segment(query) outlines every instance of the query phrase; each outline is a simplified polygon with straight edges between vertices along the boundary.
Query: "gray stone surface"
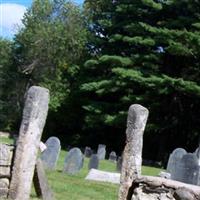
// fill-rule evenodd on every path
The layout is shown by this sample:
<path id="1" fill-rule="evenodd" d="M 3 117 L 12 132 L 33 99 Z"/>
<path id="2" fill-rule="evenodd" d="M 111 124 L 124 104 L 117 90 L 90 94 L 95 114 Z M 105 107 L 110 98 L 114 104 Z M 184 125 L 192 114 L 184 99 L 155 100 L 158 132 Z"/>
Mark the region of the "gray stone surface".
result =
<path id="1" fill-rule="evenodd" d="M 0 199 L 3 200 L 3 199 L 6 200 L 7 199 L 8 191 L 10 191 L 6 188 L 0 188 Z"/>
<path id="2" fill-rule="evenodd" d="M 39 148 L 41 138 L 43 130 L 46 120 L 48 110 L 49 96 L 49 91 L 41 87 L 33 86 L 28 90 L 23 113 L 23 117 L 19 133 L 19 137 L 15 153 L 14 164 L 9 192 L 9 199 L 20 200 L 29 200 L 30 198 L 31 187 L 32 183 L 35 166 Z"/>
<path id="3" fill-rule="evenodd" d="M 122 156 L 118 157 L 116 167 L 117 171 L 121 172 L 122 166 L 122 157 L 120 157 Z"/>
<path id="4" fill-rule="evenodd" d="M 9 179 L 7 178 L 0 178 L 0 199 L 5 198 L 7 197 L 8 193 L 9 183 Z"/>
<path id="5" fill-rule="evenodd" d="M 97 154 L 99 158 L 99 160 L 104 160 L 106 155 L 106 145 L 102 144 L 99 144 L 98 147 Z"/>
<path id="6" fill-rule="evenodd" d="M 98 154 L 92 154 L 92 155 L 89 162 L 88 167 L 89 170 L 93 168 L 94 169 L 98 169 L 99 163 L 99 159 L 97 155 Z"/>
<path id="7" fill-rule="evenodd" d="M 179 163 L 178 164 L 177 168 L 176 173 L 173 177 L 174 180 L 180 181 L 186 183 L 197 185 L 199 181 L 199 175 L 200 169 L 197 156 L 191 153 L 188 153 L 184 155 L 183 156 Z"/>
<path id="8" fill-rule="evenodd" d="M 50 137 L 46 142 L 45 144 L 47 147 L 41 155 L 41 159 L 43 163 L 45 168 L 53 170 L 56 169 L 57 161 L 59 157 L 61 147 L 60 142 L 60 140 L 56 137 Z"/>
<path id="9" fill-rule="evenodd" d="M 167 172 L 163 171 L 161 171 L 158 176 L 163 178 L 170 179 L 171 179 L 171 174 Z"/>
<path id="10" fill-rule="evenodd" d="M 187 152 L 182 148 L 178 148 L 174 150 L 170 155 L 167 166 L 167 173 L 168 171 L 171 175 L 171 178 L 175 180 L 177 169 L 178 171 L 178 165 L 180 162 L 182 158 L 186 153 L 187 155 Z"/>
<path id="11" fill-rule="evenodd" d="M 200 165 L 200 146 L 199 146 L 194 153 L 196 156 L 197 156 L 199 165 Z"/>
<path id="12" fill-rule="evenodd" d="M 117 156 L 115 152 L 113 150 L 109 155 L 109 160 L 115 162 L 117 161 Z"/>
<path id="13" fill-rule="evenodd" d="M 54 194 L 53 193 L 48 183 L 47 176 L 46 178 L 45 170 L 43 166 L 43 163 L 40 158 L 39 160 L 38 158 L 35 169 L 34 178 L 33 180 L 35 189 L 37 196 L 41 198 L 43 200 L 55 200 Z"/>
<path id="14" fill-rule="evenodd" d="M 11 164 L 13 155 L 14 146 L 5 144 L 0 144 L 0 178 L 5 177 L 9 178 L 10 176 L 11 171 L 10 173 Z"/>
<path id="15" fill-rule="evenodd" d="M 176 200 L 173 196 L 173 191 L 168 190 L 164 190 L 162 191 L 161 189 L 160 193 L 156 192 L 156 191 L 154 192 L 153 190 L 148 192 L 141 186 L 137 188 L 136 188 L 132 197 L 131 200 Z"/>
<path id="16" fill-rule="evenodd" d="M 127 197 L 129 189 L 136 178 L 138 178 L 141 174 L 142 157 L 143 141 L 143 135 L 145 128 L 149 112 L 146 108 L 138 104 L 135 104 L 130 106 L 128 113 L 127 123 L 126 136 L 126 145 L 123 154 L 123 160 L 121 174 L 120 183 L 120 187 L 119 191 L 118 200 L 123 200 L 127 199 Z"/>
<path id="17" fill-rule="evenodd" d="M 86 146 L 85 149 L 84 153 L 85 157 L 90 158 L 92 154 L 92 149 L 91 148 Z"/>
<path id="18" fill-rule="evenodd" d="M 65 159 L 63 172 L 69 174 L 73 175 L 79 172 L 82 167 L 83 167 L 84 159 L 83 155 L 80 149 L 78 148 L 74 148 L 70 150 Z"/>
<path id="19" fill-rule="evenodd" d="M 8 188 L 9 186 L 9 179 L 7 178 L 1 178 L 0 181 L 0 188 Z"/>
<path id="20" fill-rule="evenodd" d="M 86 178 L 84 179 L 88 180 L 99 181 L 112 183 L 119 184 L 120 180 L 120 173 L 114 173 L 102 171 L 94 169 L 91 169 L 88 174 Z"/>

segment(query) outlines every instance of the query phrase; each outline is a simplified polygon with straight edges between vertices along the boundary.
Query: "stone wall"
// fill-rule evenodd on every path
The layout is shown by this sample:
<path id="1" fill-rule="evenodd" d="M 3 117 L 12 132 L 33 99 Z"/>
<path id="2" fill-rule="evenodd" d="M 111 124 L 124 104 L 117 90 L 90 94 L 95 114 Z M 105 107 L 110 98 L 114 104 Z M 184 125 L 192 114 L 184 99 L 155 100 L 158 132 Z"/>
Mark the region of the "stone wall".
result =
<path id="1" fill-rule="evenodd" d="M 11 174 L 11 168 L 13 155 L 14 147 L 13 145 L 4 144 L 0 144 L 0 199 L 5 198 L 7 197 L 8 193 L 9 186 L 10 182 Z"/>

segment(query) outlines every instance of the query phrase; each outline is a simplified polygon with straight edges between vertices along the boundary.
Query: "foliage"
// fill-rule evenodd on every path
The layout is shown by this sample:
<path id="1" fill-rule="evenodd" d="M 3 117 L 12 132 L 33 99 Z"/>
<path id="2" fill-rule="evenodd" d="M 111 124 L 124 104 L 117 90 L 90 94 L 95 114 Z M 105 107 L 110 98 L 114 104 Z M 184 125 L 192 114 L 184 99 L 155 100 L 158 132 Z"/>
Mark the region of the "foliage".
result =
<path id="1" fill-rule="evenodd" d="M 12 86 L 11 86 L 14 81 L 13 79 L 15 79 L 16 75 L 13 71 L 14 67 L 13 62 L 13 55 L 12 48 L 13 42 L 7 40 L 2 38 L 0 38 L 0 88 L 0 128 L 6 129 L 9 130 L 10 126 L 13 122 L 13 120 L 16 120 L 15 116 L 12 115 L 17 115 L 15 111 L 16 111 L 18 106 L 17 105 L 13 106 L 13 102 L 15 98 L 13 97 Z"/>
<path id="2" fill-rule="evenodd" d="M 145 137 L 144 156 L 152 159 L 165 161 L 168 152 L 179 146 L 183 146 L 194 150 L 193 146 L 197 146 L 197 139 L 199 130 L 198 123 L 199 125 L 198 103 L 200 99 L 200 76 L 199 50 L 200 40 L 198 23 L 199 19 L 200 3 L 196 1 L 165 1 L 143 0 L 107 1 L 99 0 L 95 3 L 91 0 L 86 0 L 85 6 L 89 11 L 92 23 L 91 30 L 95 39 L 91 40 L 91 50 L 93 58 L 87 61 L 84 66 L 85 78 L 80 88 L 87 100 L 83 107 L 87 113 L 85 119 L 86 126 L 87 131 L 94 131 L 100 134 L 99 140 L 118 149 L 124 139 L 124 125 L 126 122 L 126 112 L 130 104 L 137 103 L 142 104 L 150 110 L 150 114 Z M 115 138 L 115 142 L 113 145 L 110 138 Z"/>
<path id="3" fill-rule="evenodd" d="M 25 74 L 29 85 L 39 85 L 47 87 L 51 92 L 51 97 L 50 108 L 55 111 L 63 102 L 68 95 L 70 91 L 69 85 L 71 84 L 69 79 L 66 77 L 75 77 L 74 73 L 77 69 L 76 65 L 80 63 L 83 58 L 85 47 L 87 31 L 86 32 L 84 18 L 80 9 L 72 3 L 61 0 L 56 0 L 52 1 L 48 0 L 43 1 L 41 0 L 36 0 L 25 15 L 23 21 L 24 26 L 15 38 L 15 51 L 16 61 L 19 67 L 21 73 Z"/>
<path id="4" fill-rule="evenodd" d="M 0 127 L 8 130 L 13 128 L 17 129 L 24 100 L 24 95 L 31 85 L 39 85 L 49 88 L 51 96 L 50 108 L 45 133 L 45 137 L 56 134 L 60 136 L 63 144 L 78 145 L 89 145 L 93 147 L 100 143 L 106 144 L 108 149 L 120 152 L 124 146 L 127 111 L 130 104 L 137 103 L 141 104 L 148 108 L 150 112 L 144 143 L 144 157 L 149 159 L 165 161 L 170 151 L 181 146 L 192 152 L 197 145 L 200 119 L 199 114 L 200 88 L 200 26 L 199 19 L 200 5 L 199 1 L 157 0 L 86 0 L 81 8 L 68 1 L 62 0 L 35 0 L 32 6 L 25 15 L 23 21 L 23 26 L 12 42 L 0 38 L 0 85 L 2 89 L 0 93 Z"/>

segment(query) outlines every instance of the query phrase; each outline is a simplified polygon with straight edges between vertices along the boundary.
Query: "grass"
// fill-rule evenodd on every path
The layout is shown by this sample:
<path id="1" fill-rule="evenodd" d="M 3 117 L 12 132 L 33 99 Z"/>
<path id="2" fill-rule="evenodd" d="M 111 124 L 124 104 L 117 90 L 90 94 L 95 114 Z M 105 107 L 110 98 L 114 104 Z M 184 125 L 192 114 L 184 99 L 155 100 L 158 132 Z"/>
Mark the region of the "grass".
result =
<path id="1" fill-rule="evenodd" d="M 89 181 L 85 180 L 85 178 L 88 173 L 88 165 L 89 159 L 85 158 L 84 162 L 84 166 L 78 174 L 73 176 L 65 174 L 62 172 L 64 164 L 64 160 L 67 152 L 62 150 L 57 164 L 57 169 L 54 171 L 46 171 L 46 172 L 50 186 L 54 193 L 57 200 L 66 200 L 64 199 L 77 200 L 113 200 L 117 199 L 119 185 L 108 183 Z M 100 161 L 99 169 L 102 170 L 112 172 L 116 172 L 116 164 L 106 160 L 102 160 L 104 161 Z M 152 175 L 154 176 L 158 175 L 161 169 L 152 167 L 142 166 L 142 174 L 147 175 Z M 0 142 L 5 142 L 11 144 L 13 143 L 13 140 L 8 138 L 0 138 Z M 31 198 L 33 200 L 40 200 L 36 196 L 34 189 L 32 189 Z"/>
<path id="2" fill-rule="evenodd" d="M 78 174 L 74 176 L 67 175 L 62 173 L 63 166 L 66 153 L 65 151 L 61 151 L 60 158 L 58 162 L 57 169 L 57 170 L 52 172 L 48 171 L 47 172 L 48 179 L 52 189 L 54 191 L 56 199 L 61 200 L 67 199 L 68 198 L 71 200 L 78 200 L 76 199 L 83 200 L 113 200 L 117 199 L 118 189 L 119 189 L 119 185 L 109 183 L 105 183 L 92 181 L 86 181 L 85 178 L 88 173 L 88 165 L 89 159 L 85 158 L 84 162 L 84 166 Z M 105 160 L 101 161 L 100 162 L 99 169 L 102 170 L 112 172 L 116 172 L 116 164 L 112 162 Z M 142 169 L 142 173 L 145 175 L 151 175 L 155 176 L 158 175 L 161 170 L 162 169 L 151 167 L 143 166 Z"/>
<path id="3" fill-rule="evenodd" d="M 8 137 L 0 137 L 0 143 L 13 144 L 14 142 L 14 140 Z"/>

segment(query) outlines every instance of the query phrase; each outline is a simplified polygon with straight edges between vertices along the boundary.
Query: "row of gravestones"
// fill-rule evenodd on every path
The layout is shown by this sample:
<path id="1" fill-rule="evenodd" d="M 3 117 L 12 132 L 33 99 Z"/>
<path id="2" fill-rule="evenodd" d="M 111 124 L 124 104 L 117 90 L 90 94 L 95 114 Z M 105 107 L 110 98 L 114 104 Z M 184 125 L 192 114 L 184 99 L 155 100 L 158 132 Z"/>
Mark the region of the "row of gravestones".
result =
<path id="1" fill-rule="evenodd" d="M 199 148 L 193 153 L 188 153 L 182 148 L 178 148 L 174 150 L 170 155 L 167 166 L 167 170 L 171 175 L 171 179 L 179 181 L 186 183 L 197 185 L 200 185 L 200 148 Z"/>
<path id="2" fill-rule="evenodd" d="M 100 160 L 104 160 L 106 155 L 106 145 L 100 144 L 99 144 L 97 152 L 98 159 Z M 84 153 L 85 157 L 90 158 L 94 153 L 94 151 L 89 147 L 85 147 L 85 149 Z M 117 156 L 115 152 L 113 150 L 109 155 L 109 160 L 115 162 L 116 162 L 118 157 Z"/>
<path id="3" fill-rule="evenodd" d="M 42 160 L 45 167 L 46 168 L 52 170 L 56 168 L 57 161 L 59 157 L 61 147 L 59 139 L 55 137 L 51 137 L 46 141 L 45 146 L 46 144 L 46 149 L 42 152 L 41 156 L 41 160 Z M 75 174 L 80 171 L 80 170 L 83 166 L 84 161 L 84 157 L 80 149 L 78 148 L 72 148 L 68 153 L 65 159 L 63 172 L 70 174 Z M 106 151 L 106 146 L 101 144 L 98 147 L 98 149 L 97 154 L 93 154 L 93 152 L 90 147 L 86 147 L 85 149 L 84 156 L 90 158 L 90 160 L 88 165 L 88 169 L 98 169 L 99 164 L 99 160 L 101 160 L 105 159 Z M 118 171 L 121 171 L 122 159 L 120 156 L 117 160 L 117 157 L 115 152 L 111 152 L 109 158 L 110 161 L 118 162 L 116 167 Z"/>

